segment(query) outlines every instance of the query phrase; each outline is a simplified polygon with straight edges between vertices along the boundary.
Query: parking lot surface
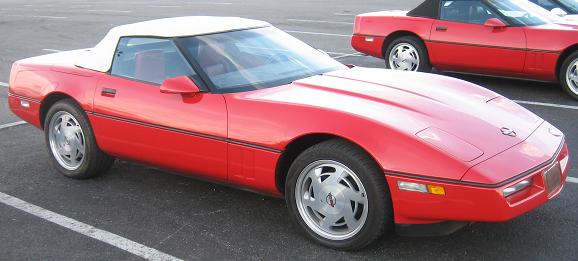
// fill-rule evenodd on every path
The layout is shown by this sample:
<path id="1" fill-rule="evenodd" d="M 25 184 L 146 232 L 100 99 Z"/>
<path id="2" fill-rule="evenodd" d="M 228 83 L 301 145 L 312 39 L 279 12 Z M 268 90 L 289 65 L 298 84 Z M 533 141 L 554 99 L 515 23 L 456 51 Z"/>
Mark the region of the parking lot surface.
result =
<path id="1" fill-rule="evenodd" d="M 521 217 L 505 223 L 477 223 L 450 236 L 426 238 L 385 237 L 365 250 L 357 252 L 340 252 L 318 246 L 309 241 L 291 224 L 284 201 L 197 180 L 159 169 L 119 160 L 110 172 L 98 178 L 82 181 L 65 178 L 51 167 L 42 132 L 27 124 L 22 124 L 7 108 L 7 84 L 11 65 L 15 60 L 48 53 L 90 47 L 97 43 L 112 26 L 157 18 L 190 15 L 235 16 L 265 20 L 347 64 L 383 68 L 383 61 L 356 53 L 349 44 L 354 14 L 380 10 L 409 10 L 421 1 L 368 0 L 358 1 L 336 0 L 332 1 L 314 0 L 282 1 L 253 0 L 193 1 L 176 0 L 86 1 L 75 0 L 39 1 L 3 0 L 0 6 L 0 143 L 0 260 L 138 260 L 146 256 L 133 253 L 142 250 L 141 246 L 173 258 L 188 260 L 224 260 L 239 259 L 276 260 L 280 259 L 335 260 L 355 259 L 380 260 L 578 260 L 578 159 L 571 156 L 571 181 L 556 199 Z M 555 84 L 452 74 L 448 74 L 483 86 L 511 98 L 558 127 L 565 132 L 571 153 L 578 151 L 578 102 L 572 100 Z M 2 194 L 27 202 L 18 208 L 6 203 L 11 199 Z M 69 227 L 95 227 L 84 235 Z M 128 240 L 125 248 L 119 247 L 119 240 Z M 112 243 L 98 238 L 107 234 Z M 52 222 L 39 216 L 53 217 Z M 65 220 L 69 226 L 56 223 Z"/>

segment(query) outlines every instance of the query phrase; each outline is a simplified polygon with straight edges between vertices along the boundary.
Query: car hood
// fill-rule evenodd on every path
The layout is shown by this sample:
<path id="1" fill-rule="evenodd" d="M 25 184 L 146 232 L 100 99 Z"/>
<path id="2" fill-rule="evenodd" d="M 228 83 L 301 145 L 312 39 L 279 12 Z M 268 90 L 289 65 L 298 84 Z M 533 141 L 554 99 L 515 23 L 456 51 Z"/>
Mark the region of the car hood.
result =
<path id="1" fill-rule="evenodd" d="M 305 103 L 309 106 L 320 106 L 333 110 L 338 110 L 371 120 L 414 136 L 463 161 L 480 161 L 495 155 L 525 140 L 544 120 L 513 102 L 491 91 L 468 82 L 439 75 L 357 67 L 349 70 L 341 70 L 293 82 L 292 87 L 302 98 L 295 102 Z M 324 102 L 320 102 L 319 91 L 322 93 Z M 308 97 L 308 91 L 314 98 Z"/>

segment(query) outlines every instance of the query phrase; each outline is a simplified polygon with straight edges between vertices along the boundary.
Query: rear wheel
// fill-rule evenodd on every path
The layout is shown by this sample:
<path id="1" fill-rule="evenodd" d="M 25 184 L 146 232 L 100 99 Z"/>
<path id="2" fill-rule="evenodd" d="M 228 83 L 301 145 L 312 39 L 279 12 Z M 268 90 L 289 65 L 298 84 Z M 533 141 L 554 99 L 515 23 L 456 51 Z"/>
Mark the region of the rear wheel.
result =
<path id="1" fill-rule="evenodd" d="M 393 219 L 391 203 L 389 192 L 383 173 L 375 162 L 361 149 L 355 145 L 343 140 L 330 140 L 311 147 L 302 153 L 293 163 L 289 171 L 286 186 L 286 200 L 293 219 L 306 235 L 318 243 L 333 248 L 345 250 L 354 250 L 362 248 L 374 241 L 393 226 Z"/>
<path id="2" fill-rule="evenodd" d="M 561 84 L 564 89 L 569 95 L 575 99 L 578 99 L 578 50 L 566 58 L 560 69 L 560 73 L 559 77 Z"/>
<path id="3" fill-rule="evenodd" d="M 98 148 L 92 130 L 84 113 L 78 105 L 72 100 L 66 99 L 56 103 L 49 109 L 44 126 L 45 138 L 47 147 L 50 152 L 52 162 L 56 169 L 67 177 L 79 179 L 89 178 L 97 175 L 109 170 L 114 162 L 114 158 L 107 155 Z"/>
<path id="4" fill-rule="evenodd" d="M 403 36 L 392 41 L 389 45 L 384 55 L 386 68 L 390 69 L 408 71 L 431 72 L 431 67 L 426 48 L 422 41 L 418 38 L 414 36 Z"/>

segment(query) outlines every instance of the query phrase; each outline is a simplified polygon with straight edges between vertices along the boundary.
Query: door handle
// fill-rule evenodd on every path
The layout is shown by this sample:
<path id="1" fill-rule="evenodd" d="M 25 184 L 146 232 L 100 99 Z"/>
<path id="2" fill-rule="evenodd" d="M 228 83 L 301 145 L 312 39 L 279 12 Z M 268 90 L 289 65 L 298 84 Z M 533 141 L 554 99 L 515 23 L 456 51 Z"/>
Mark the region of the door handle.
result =
<path id="1" fill-rule="evenodd" d="M 116 94 L 116 89 L 108 88 L 102 88 L 101 95 L 103 96 L 110 97 L 114 97 Z"/>
<path id="2" fill-rule="evenodd" d="M 448 30 L 448 28 L 443 26 L 439 26 L 441 27 L 436 27 L 436 31 L 439 31 L 444 32 Z"/>

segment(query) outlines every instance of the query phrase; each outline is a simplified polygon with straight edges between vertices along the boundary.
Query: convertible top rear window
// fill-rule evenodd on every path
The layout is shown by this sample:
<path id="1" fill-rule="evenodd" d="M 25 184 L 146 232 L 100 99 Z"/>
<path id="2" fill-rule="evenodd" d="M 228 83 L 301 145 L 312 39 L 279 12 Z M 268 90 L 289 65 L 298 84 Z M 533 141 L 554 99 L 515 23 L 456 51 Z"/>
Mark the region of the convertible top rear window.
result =
<path id="1" fill-rule="evenodd" d="M 421 4 L 414 9 L 408 12 L 407 16 L 428 18 L 437 19 L 438 17 L 440 2 L 439 0 L 427 0 Z"/>

